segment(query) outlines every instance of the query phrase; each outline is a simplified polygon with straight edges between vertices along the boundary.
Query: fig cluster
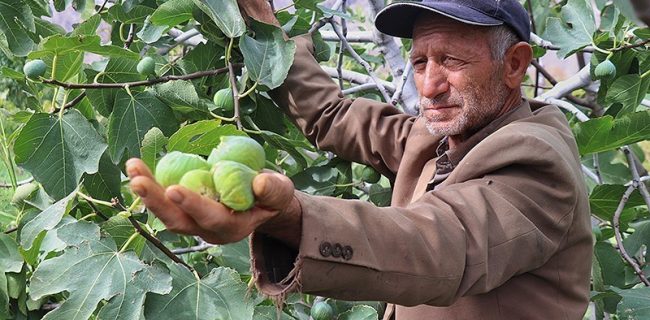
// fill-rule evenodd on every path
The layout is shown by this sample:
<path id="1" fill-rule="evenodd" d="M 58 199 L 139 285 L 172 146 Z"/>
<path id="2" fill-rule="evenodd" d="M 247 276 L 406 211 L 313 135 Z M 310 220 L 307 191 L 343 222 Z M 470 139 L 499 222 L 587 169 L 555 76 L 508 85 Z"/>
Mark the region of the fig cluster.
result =
<path id="1" fill-rule="evenodd" d="M 236 211 L 245 211 L 254 206 L 255 199 L 252 187 L 253 178 L 265 167 L 265 153 L 263 147 L 251 138 L 243 136 L 223 136 L 219 145 L 213 149 L 207 160 L 197 155 L 174 151 L 167 154 L 158 162 L 155 171 L 155 177 L 158 183 L 165 187 L 177 184 L 202 195 L 219 201 L 226 206 Z"/>

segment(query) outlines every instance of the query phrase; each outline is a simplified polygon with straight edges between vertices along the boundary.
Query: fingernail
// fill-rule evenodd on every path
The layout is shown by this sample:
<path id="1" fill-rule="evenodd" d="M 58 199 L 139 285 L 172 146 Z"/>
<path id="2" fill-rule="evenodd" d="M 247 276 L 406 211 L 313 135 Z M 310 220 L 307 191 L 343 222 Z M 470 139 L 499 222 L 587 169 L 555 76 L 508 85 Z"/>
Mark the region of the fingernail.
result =
<path id="1" fill-rule="evenodd" d="M 143 186 L 139 184 L 132 184 L 131 187 L 132 191 L 133 191 L 141 197 L 146 197 L 147 193 L 145 188 L 143 188 Z"/>
<path id="2" fill-rule="evenodd" d="M 172 189 L 167 191 L 167 197 L 174 202 L 179 203 L 181 203 L 183 200 L 183 195 L 179 192 L 176 190 Z"/>
<path id="3" fill-rule="evenodd" d="M 127 164 L 127 168 L 126 170 L 129 177 L 133 177 L 138 176 L 140 175 L 139 171 L 134 167 L 130 166 Z"/>

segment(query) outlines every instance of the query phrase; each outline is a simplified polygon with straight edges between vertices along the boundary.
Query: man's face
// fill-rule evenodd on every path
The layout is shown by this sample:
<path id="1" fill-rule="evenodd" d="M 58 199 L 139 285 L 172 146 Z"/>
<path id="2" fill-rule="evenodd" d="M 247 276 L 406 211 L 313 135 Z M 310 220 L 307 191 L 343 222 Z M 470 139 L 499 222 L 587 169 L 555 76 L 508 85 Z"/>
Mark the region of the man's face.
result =
<path id="1" fill-rule="evenodd" d="M 427 121 L 427 127 L 432 134 L 452 136 L 468 134 L 483 127 L 496 118 L 508 95 L 508 89 L 503 82 L 503 64 L 493 60 L 489 45 L 490 37 L 484 28 L 479 28 L 438 16 L 422 15 L 417 21 L 414 28 L 411 59 L 414 69 L 414 76 L 416 87 L 420 95 L 420 113 Z"/>

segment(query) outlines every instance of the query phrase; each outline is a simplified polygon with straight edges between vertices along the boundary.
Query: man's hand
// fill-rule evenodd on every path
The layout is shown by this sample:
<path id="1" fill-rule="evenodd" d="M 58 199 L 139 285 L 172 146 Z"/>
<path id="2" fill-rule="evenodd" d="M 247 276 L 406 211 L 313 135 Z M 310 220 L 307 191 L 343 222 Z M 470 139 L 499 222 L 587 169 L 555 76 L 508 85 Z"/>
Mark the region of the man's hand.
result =
<path id="1" fill-rule="evenodd" d="M 280 27 L 280 23 L 275 16 L 270 5 L 267 0 L 237 0 L 238 4 L 243 14 L 258 21 L 268 24 L 273 25 Z"/>
<path id="2" fill-rule="evenodd" d="M 256 206 L 245 212 L 235 212 L 218 202 L 188 190 L 180 186 L 171 186 L 166 189 L 156 182 L 151 172 L 142 160 L 135 158 L 129 160 L 126 165 L 126 171 L 131 180 L 130 185 L 131 189 L 140 196 L 147 208 L 152 212 L 166 225 L 168 230 L 179 233 L 199 236 L 210 243 L 223 244 L 240 241 L 263 225 L 263 232 L 296 248 L 300 241 L 300 207 L 294 196 L 294 186 L 289 178 L 278 173 L 261 173 L 253 180 L 253 188 L 256 198 Z"/>

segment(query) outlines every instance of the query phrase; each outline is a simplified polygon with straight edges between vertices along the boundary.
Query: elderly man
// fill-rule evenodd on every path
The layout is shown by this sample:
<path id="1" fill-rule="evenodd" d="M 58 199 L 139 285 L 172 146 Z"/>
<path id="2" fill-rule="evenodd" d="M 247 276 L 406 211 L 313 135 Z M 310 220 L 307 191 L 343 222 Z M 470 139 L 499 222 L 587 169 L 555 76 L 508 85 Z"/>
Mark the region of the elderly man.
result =
<path id="1" fill-rule="evenodd" d="M 286 83 L 271 95 L 309 139 L 323 150 L 331 150 L 344 158 L 372 165 L 393 182 L 392 206 L 381 209 L 367 202 L 312 196 L 294 190 L 290 180 L 279 174 L 261 174 L 253 181 L 258 205 L 249 212 L 233 215 L 222 205 L 176 186 L 164 190 L 156 184 L 140 160 L 131 160 L 127 167 L 133 190 L 142 196 L 146 205 L 173 231 L 197 235 L 217 244 L 237 241 L 252 233 L 253 271 L 261 292 L 280 299 L 293 290 L 346 300 L 376 300 L 389 302 L 384 319 L 581 319 L 588 303 L 592 242 L 587 195 L 581 173 L 577 147 L 564 115 L 555 107 L 522 99 L 520 86 L 532 56 L 528 15 L 516 0 L 427 0 L 393 3 L 379 13 L 375 23 L 380 32 L 413 39 L 412 59 L 416 86 L 421 98 L 418 118 L 403 114 L 390 105 L 366 99 L 346 99 L 313 58 L 313 47 L 308 37 L 296 38 L 298 49 Z M 277 24 L 265 1 L 239 1 L 249 16 Z"/>

